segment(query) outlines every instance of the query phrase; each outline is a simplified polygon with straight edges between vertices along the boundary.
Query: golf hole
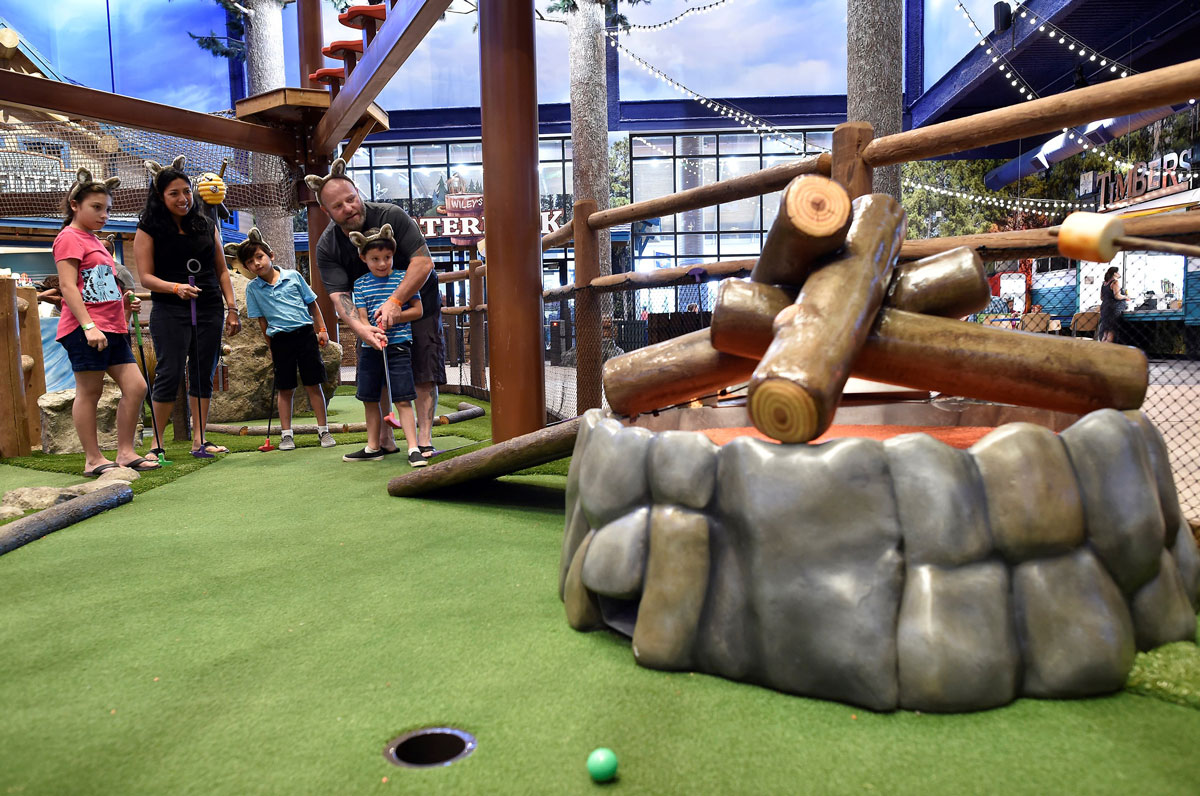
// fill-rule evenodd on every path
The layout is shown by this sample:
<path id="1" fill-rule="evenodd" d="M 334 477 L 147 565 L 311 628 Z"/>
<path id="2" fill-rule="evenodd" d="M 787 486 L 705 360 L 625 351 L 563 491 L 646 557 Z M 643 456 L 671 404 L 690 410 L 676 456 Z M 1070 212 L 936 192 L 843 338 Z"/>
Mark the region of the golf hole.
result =
<path id="1" fill-rule="evenodd" d="M 416 730 L 400 736 L 389 743 L 384 751 L 385 758 L 394 764 L 410 768 L 429 768 L 447 766 L 470 755 L 476 748 L 477 742 L 474 736 L 463 730 L 450 727 L 434 727 Z"/>

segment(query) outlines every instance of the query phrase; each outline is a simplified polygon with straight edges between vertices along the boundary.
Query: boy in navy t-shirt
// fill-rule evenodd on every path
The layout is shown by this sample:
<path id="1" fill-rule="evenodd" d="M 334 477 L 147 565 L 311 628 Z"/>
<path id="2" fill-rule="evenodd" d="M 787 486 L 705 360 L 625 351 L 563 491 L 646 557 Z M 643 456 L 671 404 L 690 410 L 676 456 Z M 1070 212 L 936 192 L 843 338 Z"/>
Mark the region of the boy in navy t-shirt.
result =
<path id="1" fill-rule="evenodd" d="M 412 403 L 416 396 L 411 359 L 412 335 L 409 322 L 422 317 L 422 307 L 419 295 L 415 295 L 403 305 L 398 322 L 387 329 L 386 351 L 360 342 L 358 349 L 356 397 L 364 403 L 368 437 L 367 446 L 362 450 L 343 456 L 344 461 L 367 461 L 383 459 L 384 453 L 380 440 L 381 424 L 379 404 L 384 385 L 390 382 L 391 396 L 409 453 L 408 460 L 412 467 L 426 466 L 427 460 L 421 454 L 417 445 L 416 426 Z M 377 309 L 387 301 L 396 301 L 391 297 L 403 278 L 403 272 L 395 272 L 392 267 L 396 244 L 391 226 L 386 223 L 381 229 L 349 235 L 370 271 L 354 281 L 352 298 L 361 322 L 369 325 Z"/>

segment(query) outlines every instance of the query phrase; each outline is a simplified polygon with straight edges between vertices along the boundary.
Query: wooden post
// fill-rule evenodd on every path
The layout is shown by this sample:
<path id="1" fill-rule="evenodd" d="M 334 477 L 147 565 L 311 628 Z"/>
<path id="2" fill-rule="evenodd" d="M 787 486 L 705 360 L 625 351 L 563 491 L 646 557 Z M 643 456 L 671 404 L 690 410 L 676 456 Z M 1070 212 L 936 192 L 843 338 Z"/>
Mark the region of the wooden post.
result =
<path id="1" fill-rule="evenodd" d="M 489 361 L 491 365 L 492 437 L 498 443 L 545 427 L 545 396 L 538 162 L 538 117 L 533 3 L 490 2 L 479 5 L 482 133 L 484 168 L 487 177 L 484 190 L 489 225 L 501 233 L 488 238 L 489 292 Z"/>
<path id="2" fill-rule="evenodd" d="M 24 379 L 21 362 L 21 326 L 18 308 L 16 279 L 0 277 L 0 406 L 6 407 L 0 413 L 0 457 L 27 456 L 31 450 Z"/>
<path id="3" fill-rule="evenodd" d="M 863 160 L 862 153 L 874 136 L 872 125 L 866 122 L 846 122 L 834 128 L 833 139 L 831 178 L 844 186 L 852 199 L 872 192 L 873 171 L 871 167 Z"/>
<path id="4" fill-rule="evenodd" d="M 39 397 L 46 392 L 46 386 L 40 322 L 37 310 L 37 292 L 34 287 L 18 288 L 19 299 L 25 302 L 24 309 L 20 310 L 21 320 L 20 342 L 22 354 L 33 359 L 33 367 L 25 381 L 25 394 L 27 409 L 30 440 L 32 445 L 41 439 L 40 409 L 37 402 Z"/>
<path id="5" fill-rule="evenodd" d="M 325 321 L 330 341 L 340 342 L 338 316 L 320 275 L 320 265 L 317 261 L 317 250 L 320 237 L 331 222 L 329 218 L 314 196 L 311 201 L 307 200 L 304 203 L 307 209 L 308 243 L 308 252 L 311 287 L 317 297 L 317 302 Z M 328 162 L 322 161 L 315 164 L 316 170 L 307 172 L 324 174 L 328 168 Z M 303 191 L 311 196 L 306 186 L 300 183 Z"/>
<path id="6" fill-rule="evenodd" d="M 602 404 L 601 380 L 602 355 L 601 312 L 599 295 L 589 289 L 576 292 L 575 309 L 576 391 L 576 414 L 581 414 L 589 408 L 599 408 Z M 600 275 L 599 234 L 588 226 L 587 219 L 599 207 L 594 200 L 586 199 L 574 202 L 574 217 L 575 285 L 577 289 L 587 285 Z"/>
<path id="7" fill-rule="evenodd" d="M 322 46 L 321 0 L 299 0 L 297 7 L 297 22 L 299 73 L 302 88 L 321 88 L 319 83 L 309 79 L 309 75 L 324 65 Z"/>
<path id="8" fill-rule="evenodd" d="M 486 389 L 486 353 L 483 310 L 475 309 L 483 304 L 485 299 L 483 284 L 484 275 L 482 262 L 472 259 L 468 264 L 469 274 L 469 290 L 468 301 L 469 333 L 468 354 L 470 370 L 470 386 L 480 389 Z"/>

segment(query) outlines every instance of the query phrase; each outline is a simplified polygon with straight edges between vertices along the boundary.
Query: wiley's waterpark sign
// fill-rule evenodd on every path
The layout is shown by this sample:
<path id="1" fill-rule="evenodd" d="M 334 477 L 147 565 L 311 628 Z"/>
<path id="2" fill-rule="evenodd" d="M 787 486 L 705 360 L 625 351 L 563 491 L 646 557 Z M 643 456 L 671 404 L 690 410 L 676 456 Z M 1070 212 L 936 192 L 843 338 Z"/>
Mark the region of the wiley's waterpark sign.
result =
<path id="1" fill-rule="evenodd" d="M 1180 172 L 1191 174 L 1192 150 L 1165 153 L 1162 157 L 1146 162 L 1137 162 L 1125 173 L 1113 171 L 1097 173 L 1093 190 L 1097 193 L 1097 209 L 1101 210 L 1127 206 L 1138 201 L 1143 201 L 1187 190 L 1190 186 L 1190 178 L 1180 178 Z"/>
<path id="2" fill-rule="evenodd" d="M 447 193 L 445 204 L 438 207 L 436 216 L 421 216 L 416 220 L 426 238 L 447 238 L 456 246 L 473 246 L 484 238 L 484 193 Z M 562 227 L 563 210 L 543 210 L 541 216 L 541 234 L 547 235 Z"/>

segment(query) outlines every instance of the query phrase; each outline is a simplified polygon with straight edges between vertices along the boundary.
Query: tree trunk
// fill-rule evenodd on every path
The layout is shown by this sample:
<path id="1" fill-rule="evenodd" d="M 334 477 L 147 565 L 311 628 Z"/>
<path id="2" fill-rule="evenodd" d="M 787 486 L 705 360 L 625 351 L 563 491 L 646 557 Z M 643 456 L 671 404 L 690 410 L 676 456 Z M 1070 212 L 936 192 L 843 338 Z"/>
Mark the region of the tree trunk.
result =
<path id="1" fill-rule="evenodd" d="M 606 71 L 605 66 L 604 3 L 591 0 L 581 0 L 576 12 L 568 15 L 571 134 L 573 153 L 573 176 L 572 189 L 575 201 L 593 199 L 601 211 L 609 208 L 610 182 L 608 148 Z M 606 229 L 599 232 L 600 276 L 612 274 L 610 232 Z M 612 296 L 605 296 L 600 302 L 603 317 L 612 317 Z"/>
<path id="2" fill-rule="evenodd" d="M 286 81 L 285 75 L 282 12 L 283 4 L 277 0 L 243 0 L 243 5 L 254 13 L 246 17 L 245 35 L 248 96 L 283 87 Z M 284 269 L 295 269 L 293 218 L 281 207 L 252 208 L 255 225 L 273 250 L 275 264 Z M 257 183 L 270 183 L 277 179 L 274 156 L 251 154 L 252 182 Z"/>
<path id="3" fill-rule="evenodd" d="M 875 138 L 901 132 L 903 108 L 902 65 L 903 9 L 901 0 L 847 0 L 847 121 L 867 121 L 873 126 Z M 889 194 L 900 200 L 900 165 L 877 168 L 874 173 L 873 192 Z"/>

